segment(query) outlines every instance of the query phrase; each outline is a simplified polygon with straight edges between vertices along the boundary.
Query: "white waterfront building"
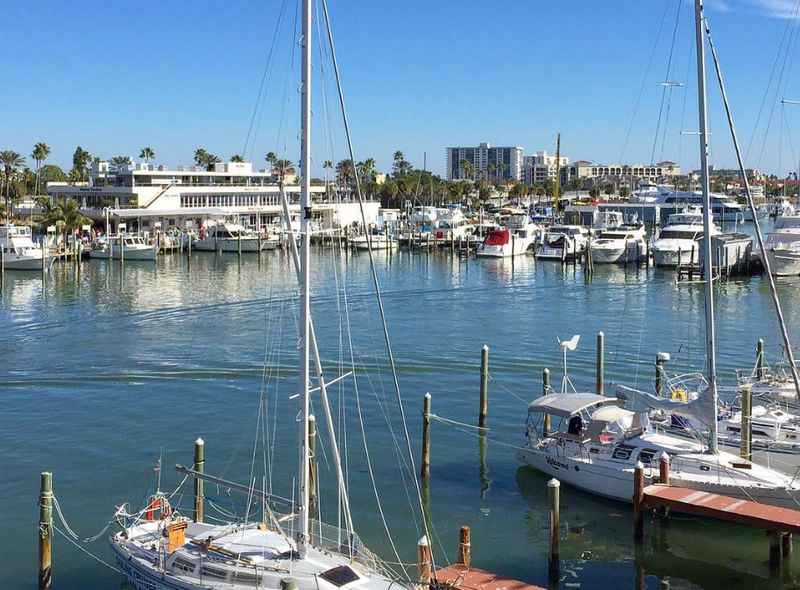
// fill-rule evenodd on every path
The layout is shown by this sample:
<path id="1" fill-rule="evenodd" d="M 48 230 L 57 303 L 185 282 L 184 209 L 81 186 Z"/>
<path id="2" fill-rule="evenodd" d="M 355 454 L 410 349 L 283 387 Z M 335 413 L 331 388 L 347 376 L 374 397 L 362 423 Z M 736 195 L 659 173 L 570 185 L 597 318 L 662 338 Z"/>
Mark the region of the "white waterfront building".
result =
<path id="1" fill-rule="evenodd" d="M 129 230 L 147 231 L 155 227 L 199 228 L 209 220 L 227 218 L 248 227 L 261 229 L 279 224 L 282 213 L 277 177 L 270 171 L 255 171 L 251 162 L 225 162 L 215 164 L 211 171 L 199 166 L 180 166 L 175 169 L 143 163 L 115 167 L 104 161 L 92 163 L 89 182 L 73 184 L 48 182 L 47 191 L 52 200 L 76 199 L 85 215 L 100 221 L 108 210 L 113 220 L 126 220 Z M 335 228 L 362 223 L 358 200 L 324 185 L 312 185 L 313 213 L 318 228 Z M 299 188 L 295 176 L 286 177 L 286 190 L 293 220 L 299 219 Z M 367 223 L 375 223 L 379 213 L 379 202 L 369 201 L 364 204 Z"/>

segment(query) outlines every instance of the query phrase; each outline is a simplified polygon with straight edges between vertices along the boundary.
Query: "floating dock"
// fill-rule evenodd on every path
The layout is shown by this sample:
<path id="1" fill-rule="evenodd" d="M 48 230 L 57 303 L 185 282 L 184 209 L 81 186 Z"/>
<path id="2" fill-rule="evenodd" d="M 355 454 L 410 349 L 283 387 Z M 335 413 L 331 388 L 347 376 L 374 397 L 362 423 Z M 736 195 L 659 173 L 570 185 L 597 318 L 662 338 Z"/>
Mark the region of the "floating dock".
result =
<path id="1" fill-rule="evenodd" d="M 495 573 L 461 564 L 455 564 L 436 571 L 436 580 L 439 585 L 456 590 L 544 590 L 540 587 L 532 585 L 525 582 L 504 577 Z"/>

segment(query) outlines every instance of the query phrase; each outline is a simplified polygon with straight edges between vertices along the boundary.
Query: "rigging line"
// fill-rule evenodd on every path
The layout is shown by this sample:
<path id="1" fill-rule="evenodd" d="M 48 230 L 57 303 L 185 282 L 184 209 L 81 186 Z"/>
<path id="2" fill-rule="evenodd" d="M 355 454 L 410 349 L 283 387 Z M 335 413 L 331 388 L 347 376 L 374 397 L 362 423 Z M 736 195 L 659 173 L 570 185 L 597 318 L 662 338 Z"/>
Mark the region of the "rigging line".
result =
<path id="1" fill-rule="evenodd" d="M 87 549 L 79 544 L 62 531 L 55 525 L 53 525 L 54 530 L 55 530 L 78 549 L 97 561 L 101 564 L 121 575 L 124 573 L 121 570 L 105 561 L 103 559 L 87 550 Z"/>
<path id="2" fill-rule="evenodd" d="M 689 93 L 690 75 L 689 75 L 691 66 L 694 61 L 695 43 L 690 44 L 684 78 L 686 81 L 684 88 L 681 112 L 681 116 L 679 124 L 678 157 L 678 162 L 681 162 L 684 137 L 680 131 L 685 130 L 687 100 Z M 688 5 L 688 13 L 690 24 L 693 20 L 693 7 L 690 2 Z"/>
<path id="3" fill-rule="evenodd" d="M 763 112 L 780 58 L 783 46 L 791 27 L 793 19 L 787 19 L 785 27 L 775 55 L 767 85 L 766 85 L 756 119 L 745 154 L 745 160 L 749 159 L 750 153 L 754 140 L 758 133 L 758 129 Z M 795 11 L 800 4 L 800 0 L 797 0 Z"/>
<path id="4" fill-rule="evenodd" d="M 351 369 L 354 375 L 354 393 L 359 424 L 366 462 L 367 467 L 376 503 L 383 527 L 393 552 L 398 562 L 402 562 L 390 531 L 383 508 L 374 475 L 372 462 L 368 447 L 357 377 L 355 357 L 352 339 L 351 325 L 347 295 L 346 281 L 342 280 L 342 293 L 346 333 L 350 354 Z"/>
<path id="5" fill-rule="evenodd" d="M 669 3 L 665 1 L 665 6 L 654 42 L 649 56 L 648 61 L 643 73 L 639 91 L 635 102 L 632 116 L 629 123 L 620 153 L 619 161 L 624 161 L 624 155 L 627 149 L 634 123 L 640 107 L 648 75 L 650 72 L 658 45 L 663 29 L 668 11 Z"/>
<path id="6" fill-rule="evenodd" d="M 655 164 L 655 154 L 659 136 L 665 100 L 669 93 L 671 99 L 671 93 L 670 78 L 671 68 L 680 20 L 680 16 L 683 0 L 679 0 L 677 4 L 677 9 L 675 19 L 675 24 L 673 28 L 672 37 L 665 76 L 662 88 L 662 93 L 661 100 L 651 155 L 651 165 Z"/>
<path id="7" fill-rule="evenodd" d="M 271 65 L 278 35 L 286 6 L 288 0 L 283 0 L 278 16 L 266 62 L 263 69 L 256 99 L 251 117 L 242 152 L 242 156 L 246 157 L 251 136 L 262 100 L 262 96 L 266 102 L 266 95 L 264 95 L 264 89 L 269 70 Z M 255 143 L 255 137 L 252 142 Z"/>
<path id="8" fill-rule="evenodd" d="M 723 101 L 730 131 L 747 196 L 748 204 L 752 215 L 760 250 L 766 252 L 764 245 L 763 238 L 745 167 L 742 158 L 724 83 L 718 58 L 711 34 L 710 26 L 706 18 L 704 24 L 706 36 L 708 40 Z M 800 399 L 800 378 L 795 362 L 788 331 L 783 315 L 779 297 L 776 289 L 774 277 L 771 270 L 768 256 L 764 256 L 763 261 L 769 282 L 770 292 L 775 310 L 779 323 L 784 344 L 795 387 L 797 398 Z"/>
<path id="9" fill-rule="evenodd" d="M 412 467 L 414 466 L 413 452 L 404 409 L 393 351 L 391 345 L 379 284 L 372 246 L 371 236 L 367 232 L 367 242 L 372 280 L 380 313 L 387 353 L 389 360 L 397 398 L 398 406 L 405 436 L 409 462 Z M 341 110 L 343 124 L 347 140 L 348 150 L 351 161 L 356 162 L 354 152 L 341 81 L 332 32 L 327 0 L 322 0 L 328 39 L 333 65 Z M 367 227 L 366 216 L 362 191 L 359 175 L 355 174 L 355 183 L 363 226 Z M 421 488 L 417 477 L 413 477 L 418 503 L 421 514 L 425 514 Z M 427 538 L 433 540 L 428 529 L 427 519 L 423 517 L 422 520 Z M 432 550 L 431 553 L 431 568 L 435 573 L 435 562 Z"/>
<path id="10" fill-rule="evenodd" d="M 789 57 L 795 44 L 797 39 L 798 27 L 795 25 L 791 30 L 781 65 L 777 82 L 776 83 L 776 94 L 771 107 L 764 135 L 763 141 L 757 162 L 757 167 L 761 167 L 762 162 L 765 149 L 771 127 L 772 121 L 779 96 L 783 93 L 788 82 L 784 82 L 784 75 Z M 795 10 L 790 22 L 794 23 L 800 13 L 800 0 L 798 0 L 795 6 Z"/>

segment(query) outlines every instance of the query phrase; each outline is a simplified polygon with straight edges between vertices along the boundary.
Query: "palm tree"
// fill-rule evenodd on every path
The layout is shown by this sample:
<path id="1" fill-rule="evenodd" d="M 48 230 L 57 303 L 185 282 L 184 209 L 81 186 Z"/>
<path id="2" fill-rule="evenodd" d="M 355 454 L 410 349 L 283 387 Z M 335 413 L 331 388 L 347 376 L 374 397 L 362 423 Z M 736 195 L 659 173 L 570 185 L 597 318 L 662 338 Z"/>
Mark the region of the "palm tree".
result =
<path id="1" fill-rule="evenodd" d="M 85 150 L 80 146 L 77 146 L 75 151 L 73 154 L 73 167 L 71 174 L 73 180 L 82 181 L 86 178 L 88 170 L 88 165 L 91 160 L 91 156 L 89 152 Z"/>
<path id="2" fill-rule="evenodd" d="M 201 166 L 205 164 L 206 159 L 209 154 L 204 148 L 198 147 L 194 153 L 194 160 L 197 165 Z"/>
<path id="3" fill-rule="evenodd" d="M 273 171 L 278 177 L 280 186 L 282 187 L 285 181 L 286 176 L 295 174 L 295 169 L 294 165 L 290 160 L 284 159 L 276 159 L 272 165 Z"/>
<path id="4" fill-rule="evenodd" d="M 40 171 L 42 163 L 46 160 L 50 153 L 51 149 L 45 142 L 37 142 L 34 147 L 31 156 L 36 163 L 36 170 L 35 195 L 39 194 Z"/>
<path id="5" fill-rule="evenodd" d="M 115 156 L 111 158 L 110 163 L 114 166 L 118 168 L 125 165 L 129 165 L 133 162 L 129 156 Z"/>
<path id="6" fill-rule="evenodd" d="M 10 202 L 10 190 L 13 176 L 17 171 L 24 164 L 25 158 L 18 153 L 12 150 L 5 150 L 0 152 L 0 163 L 3 167 L 5 186 L 5 206 L 7 215 L 11 213 Z"/>
<path id="7" fill-rule="evenodd" d="M 351 160 L 347 159 L 337 163 L 336 168 L 337 182 L 346 189 L 349 187 L 354 177 L 354 168 Z"/>
<path id="8" fill-rule="evenodd" d="M 142 159 L 147 163 L 154 158 L 155 154 L 154 150 L 149 146 L 141 149 L 139 156 Z"/>
<path id="9" fill-rule="evenodd" d="M 474 172 L 474 167 L 470 161 L 463 158 L 459 163 L 461 169 L 463 173 L 463 177 L 467 179 L 472 179 Z"/>
<path id="10" fill-rule="evenodd" d="M 240 163 L 244 162 L 244 160 L 242 156 L 238 154 L 234 154 L 230 159 L 230 162 Z"/>

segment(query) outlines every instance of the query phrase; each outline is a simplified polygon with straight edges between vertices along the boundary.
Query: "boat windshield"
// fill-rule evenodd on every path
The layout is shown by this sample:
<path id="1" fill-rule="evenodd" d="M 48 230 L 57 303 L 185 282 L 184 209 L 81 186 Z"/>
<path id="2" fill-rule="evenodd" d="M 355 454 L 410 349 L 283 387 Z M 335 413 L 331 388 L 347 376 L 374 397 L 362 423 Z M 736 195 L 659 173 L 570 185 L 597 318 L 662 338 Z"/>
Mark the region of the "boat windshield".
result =
<path id="1" fill-rule="evenodd" d="M 702 232 L 698 232 L 683 230 L 672 230 L 666 229 L 659 234 L 659 239 L 675 239 L 694 240 L 698 240 L 702 238 Z"/>

